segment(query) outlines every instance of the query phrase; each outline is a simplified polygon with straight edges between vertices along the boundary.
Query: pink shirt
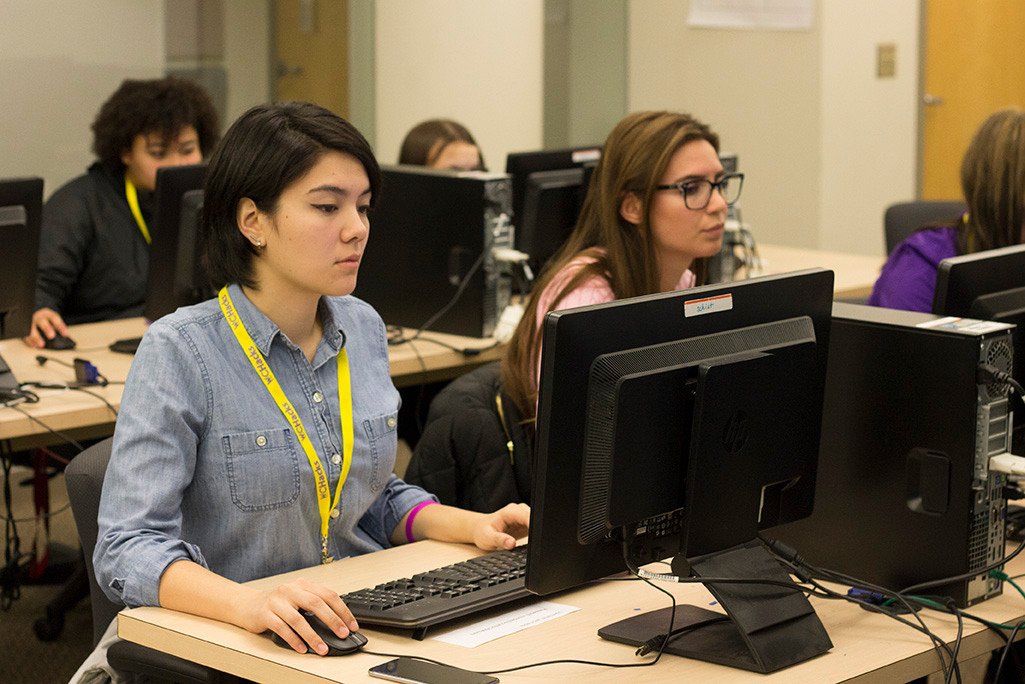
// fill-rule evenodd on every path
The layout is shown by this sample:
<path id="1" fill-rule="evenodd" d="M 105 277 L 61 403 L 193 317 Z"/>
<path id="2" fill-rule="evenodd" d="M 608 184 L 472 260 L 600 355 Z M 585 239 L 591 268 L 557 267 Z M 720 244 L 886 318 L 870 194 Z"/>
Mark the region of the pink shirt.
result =
<path id="1" fill-rule="evenodd" d="M 540 332 L 545 314 L 551 310 L 560 310 L 613 301 L 616 299 L 608 281 L 604 277 L 594 276 L 586 280 L 568 294 L 552 309 L 552 303 L 558 294 L 580 268 L 589 263 L 594 263 L 596 259 L 590 256 L 579 256 L 572 260 L 555 276 L 542 293 L 537 310 L 537 328 Z M 673 290 L 687 289 L 695 286 L 696 278 L 693 272 L 688 269 L 683 274 Z M 540 353 L 535 378 L 535 391 L 539 383 L 540 373 Z"/>

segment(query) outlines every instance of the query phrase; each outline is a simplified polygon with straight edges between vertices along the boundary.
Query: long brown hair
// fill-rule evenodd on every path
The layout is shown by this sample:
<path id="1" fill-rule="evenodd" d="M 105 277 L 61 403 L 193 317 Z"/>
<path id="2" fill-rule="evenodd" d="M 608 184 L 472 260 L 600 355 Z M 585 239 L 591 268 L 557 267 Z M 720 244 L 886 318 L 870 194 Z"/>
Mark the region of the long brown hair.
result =
<path id="1" fill-rule="evenodd" d="M 1025 241 L 1025 147 L 1025 111 L 1019 108 L 1009 108 L 991 114 L 978 128 L 963 158 L 961 168 L 961 187 L 968 210 L 966 219 L 956 224 L 958 230 L 957 251 L 959 255 L 1019 244 Z"/>
<path id="2" fill-rule="evenodd" d="M 695 140 L 707 140 L 718 152 L 720 139 L 709 127 L 687 114 L 649 111 L 630 114 L 617 124 L 605 142 L 601 157 L 594 170 L 580 216 L 570 237 L 549 262 L 534 285 L 531 296 L 503 359 L 502 378 L 504 391 L 513 399 L 523 416 L 533 420 L 536 412 L 536 371 L 541 347 L 540 330 L 537 324 L 537 313 L 542 293 L 560 271 L 571 261 L 582 254 L 595 260 L 581 267 L 555 296 L 551 305 L 553 310 L 570 292 L 594 276 L 605 278 L 617 299 L 654 293 L 660 290 L 659 263 L 650 231 L 649 214 L 653 194 L 673 155 L 682 145 Z M 642 221 L 635 226 L 620 215 L 621 203 L 631 193 L 643 202 Z M 691 266 L 699 285 L 705 281 L 706 269 L 705 259 L 697 259 Z"/>

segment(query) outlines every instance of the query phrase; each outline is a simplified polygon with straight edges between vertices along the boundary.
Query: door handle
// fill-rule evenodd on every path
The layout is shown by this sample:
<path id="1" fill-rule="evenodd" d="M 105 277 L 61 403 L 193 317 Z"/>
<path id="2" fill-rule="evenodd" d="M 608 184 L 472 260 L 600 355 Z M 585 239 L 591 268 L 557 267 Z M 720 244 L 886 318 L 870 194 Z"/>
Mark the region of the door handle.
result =
<path id="1" fill-rule="evenodd" d="M 927 93 L 928 94 L 923 95 L 923 103 L 928 106 L 938 106 L 943 104 L 944 100 L 942 97 L 932 95 Z"/>

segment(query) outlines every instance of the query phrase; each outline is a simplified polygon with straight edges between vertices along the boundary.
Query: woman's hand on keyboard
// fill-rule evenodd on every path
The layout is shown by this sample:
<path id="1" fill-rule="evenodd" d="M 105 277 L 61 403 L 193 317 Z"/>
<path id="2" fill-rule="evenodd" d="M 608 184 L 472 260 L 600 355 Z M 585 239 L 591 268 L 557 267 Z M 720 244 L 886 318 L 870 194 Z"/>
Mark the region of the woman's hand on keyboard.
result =
<path id="1" fill-rule="evenodd" d="M 420 508 L 415 515 L 412 527 L 414 539 L 433 539 L 438 541 L 472 543 L 484 550 L 512 549 L 516 544 L 516 540 L 525 536 L 528 530 L 530 510 L 526 504 L 507 504 L 496 512 L 486 514 L 444 505 L 431 505 Z M 394 545 L 407 542 L 405 529 L 408 513 L 391 534 L 390 539 Z"/>
<path id="2" fill-rule="evenodd" d="M 529 528 L 529 521 L 530 509 L 526 504 L 521 503 L 508 504 L 492 514 L 483 514 L 473 533 L 473 543 L 478 547 L 484 550 L 510 549 L 515 546 L 518 539 L 526 536 Z"/>

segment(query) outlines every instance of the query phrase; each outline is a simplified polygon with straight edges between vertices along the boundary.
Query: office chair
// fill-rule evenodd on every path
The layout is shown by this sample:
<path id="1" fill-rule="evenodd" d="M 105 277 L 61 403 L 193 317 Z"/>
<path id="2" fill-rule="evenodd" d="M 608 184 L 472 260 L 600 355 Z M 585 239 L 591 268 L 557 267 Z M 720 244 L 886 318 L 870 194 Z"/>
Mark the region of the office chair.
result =
<path id="1" fill-rule="evenodd" d="M 90 447 L 71 460 L 65 472 L 68 495 L 84 554 L 93 614 L 93 644 L 97 644 L 111 621 L 123 606 L 113 603 L 103 592 L 95 578 L 92 556 L 98 533 L 98 510 L 104 476 L 111 455 L 112 437 Z M 123 672 L 148 676 L 159 682 L 180 682 L 186 684 L 229 684 L 246 681 L 189 661 L 127 641 L 119 641 L 108 649 L 108 660 L 114 668 Z"/>
<path id="2" fill-rule="evenodd" d="M 918 200 L 893 204 L 886 209 L 884 216 L 884 232 L 887 251 L 888 255 L 893 252 L 894 248 L 918 229 L 930 224 L 954 221 L 967 208 L 962 200 Z"/>

